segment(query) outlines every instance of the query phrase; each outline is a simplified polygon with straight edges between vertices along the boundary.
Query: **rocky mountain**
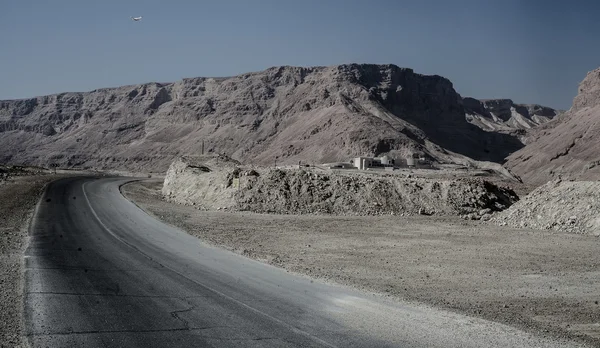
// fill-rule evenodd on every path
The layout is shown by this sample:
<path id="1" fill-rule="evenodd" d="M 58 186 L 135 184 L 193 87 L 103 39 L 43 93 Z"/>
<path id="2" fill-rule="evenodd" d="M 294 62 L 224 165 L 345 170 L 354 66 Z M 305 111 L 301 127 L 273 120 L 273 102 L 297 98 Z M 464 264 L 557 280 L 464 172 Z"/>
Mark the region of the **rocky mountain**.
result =
<path id="1" fill-rule="evenodd" d="M 579 86 L 578 94 L 574 99 L 572 107 L 564 114 L 560 116 L 554 121 L 540 127 L 533 132 L 531 142 L 522 149 L 509 156 L 506 166 L 527 181 L 537 184 L 542 184 L 549 180 L 559 177 L 565 178 L 595 180 L 600 179 L 600 119 L 600 68 L 588 73 Z"/>
<path id="2" fill-rule="evenodd" d="M 0 101 L 0 162 L 39 165 L 57 164 L 63 167 L 164 171 L 177 155 L 199 155 L 204 147 L 207 153 L 222 153 L 242 162 L 260 164 L 310 162 L 318 163 L 346 160 L 352 156 L 390 154 L 401 157 L 416 152 L 443 162 L 465 162 L 465 156 L 478 160 L 499 162 L 523 145 L 515 135 L 484 131 L 466 120 L 464 102 L 449 80 L 439 76 L 420 75 L 410 69 L 389 65 L 350 64 L 330 67 L 274 67 L 264 71 L 223 78 L 191 78 L 172 83 L 152 83 L 103 89 L 82 93 L 65 93 L 21 100 Z M 503 117 L 497 112 L 489 112 L 499 118 Z"/>
<path id="3" fill-rule="evenodd" d="M 462 99 L 465 109 L 467 121 L 487 131 L 510 133 L 510 134 L 523 135 L 527 133 L 523 130 L 529 130 L 537 127 L 550 121 L 565 111 L 563 111 L 535 104 L 515 104 L 511 99 L 490 99 L 480 100 L 467 97 Z M 526 137 L 521 137 L 521 140 L 526 141 Z"/>

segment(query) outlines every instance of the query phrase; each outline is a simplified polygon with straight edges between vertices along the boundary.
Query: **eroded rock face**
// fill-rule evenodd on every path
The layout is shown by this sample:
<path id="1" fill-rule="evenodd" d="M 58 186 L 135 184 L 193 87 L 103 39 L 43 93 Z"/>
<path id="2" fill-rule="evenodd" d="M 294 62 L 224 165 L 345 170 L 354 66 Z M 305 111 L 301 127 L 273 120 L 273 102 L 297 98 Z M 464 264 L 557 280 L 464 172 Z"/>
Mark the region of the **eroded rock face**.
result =
<path id="1" fill-rule="evenodd" d="M 468 97 L 463 99 L 467 120 L 471 123 L 487 131 L 497 131 L 522 135 L 525 133 L 518 131 L 529 130 L 550 121 L 562 113 L 562 111 L 535 104 L 515 104 L 511 99 L 492 99 L 480 100 Z"/>
<path id="2" fill-rule="evenodd" d="M 39 165 L 56 164 L 89 168 L 164 171 L 176 156 L 201 154 L 203 140 L 206 153 L 223 153 L 242 162 L 259 164 L 310 162 L 332 162 L 360 155 L 423 153 L 430 158 L 453 162 L 456 153 L 480 160 L 500 161 L 523 145 L 515 135 L 486 132 L 466 121 L 462 98 L 455 91 L 450 81 L 442 77 L 416 74 L 413 70 L 389 65 L 349 64 L 329 67 L 275 67 L 263 71 L 225 78 L 193 78 L 171 83 L 153 83 L 104 89 L 83 93 L 65 93 L 22 100 L 0 101 L 0 159 L 6 162 Z"/>
<path id="3" fill-rule="evenodd" d="M 559 177 L 586 180 L 600 180 L 600 116 L 600 68 L 588 73 L 586 77 L 579 86 L 579 93 L 574 99 L 572 108 L 552 122 L 536 130 L 527 146 L 509 156 L 506 166 L 525 180 L 533 184 L 541 184 Z"/>
<path id="4" fill-rule="evenodd" d="M 592 108 L 600 106 L 600 68 L 598 68 L 588 73 L 584 80 L 580 83 L 579 87 L 578 94 L 574 99 L 572 107 L 570 111 L 573 113 L 575 113 L 585 108 Z"/>
<path id="5" fill-rule="evenodd" d="M 229 208 L 235 205 L 234 197 L 235 189 L 233 186 L 232 175 L 240 165 L 240 163 L 227 157 L 218 155 L 210 156 L 204 156 L 182 157 L 178 158 L 172 163 L 167 171 L 164 182 L 162 192 L 166 199 L 181 204 L 195 205 L 216 210 L 219 207 L 225 207 Z"/>

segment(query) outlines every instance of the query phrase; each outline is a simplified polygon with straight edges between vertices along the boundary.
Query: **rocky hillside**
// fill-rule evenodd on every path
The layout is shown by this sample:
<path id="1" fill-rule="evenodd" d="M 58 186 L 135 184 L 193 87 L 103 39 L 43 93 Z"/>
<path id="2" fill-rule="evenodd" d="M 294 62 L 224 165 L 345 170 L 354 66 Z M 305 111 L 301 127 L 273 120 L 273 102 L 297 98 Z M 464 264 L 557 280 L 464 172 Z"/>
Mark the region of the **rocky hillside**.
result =
<path id="1" fill-rule="evenodd" d="M 467 121 L 485 130 L 498 132 L 513 133 L 519 135 L 525 134 L 524 130 L 529 130 L 550 121 L 560 114 L 564 112 L 559 110 L 535 104 L 515 104 L 511 99 L 490 99 L 480 100 L 467 97 L 462 99 L 465 109 Z"/>
<path id="2" fill-rule="evenodd" d="M 588 73 L 586 77 L 580 84 L 578 95 L 574 98 L 572 108 L 552 122 L 536 130 L 527 146 L 508 157 L 506 166 L 525 180 L 534 184 L 542 184 L 557 177 L 587 180 L 600 180 L 600 116 L 600 68 Z"/>
<path id="3" fill-rule="evenodd" d="M 55 164 L 65 167 L 158 171 L 165 171 L 176 156 L 201 154 L 203 140 L 206 152 L 222 153 L 245 163 L 272 164 L 277 158 L 278 163 L 317 162 L 332 162 L 358 155 L 377 155 L 387 153 L 400 156 L 416 152 L 444 162 L 465 162 L 465 156 L 478 160 L 501 161 L 509 154 L 523 146 L 516 136 L 484 131 L 466 121 L 463 100 L 454 89 L 450 81 L 440 76 L 426 76 L 392 65 L 352 64 L 328 67 L 274 67 L 264 71 L 226 78 L 192 78 L 172 83 L 153 83 L 104 89 L 83 93 L 66 93 L 22 100 L 0 101 L 0 163 L 12 163 L 42 165 Z"/>

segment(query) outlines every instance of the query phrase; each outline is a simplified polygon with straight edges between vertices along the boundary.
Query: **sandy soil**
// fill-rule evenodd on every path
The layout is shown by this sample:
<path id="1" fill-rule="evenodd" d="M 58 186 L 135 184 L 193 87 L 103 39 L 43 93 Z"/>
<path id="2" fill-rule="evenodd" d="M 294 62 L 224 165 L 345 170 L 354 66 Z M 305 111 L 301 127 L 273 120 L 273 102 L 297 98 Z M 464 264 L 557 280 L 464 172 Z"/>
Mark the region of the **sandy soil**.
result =
<path id="1" fill-rule="evenodd" d="M 292 271 L 405 300 L 416 301 L 516 326 L 541 335 L 576 339 L 600 347 L 600 246 L 597 237 L 563 233 L 559 231 L 543 231 L 507 228 L 458 218 L 382 216 L 375 217 L 301 216 L 199 211 L 193 207 L 164 202 L 160 195 L 161 181 L 131 183 L 122 187 L 125 195 L 151 214 L 208 242 Z"/>
<path id="2" fill-rule="evenodd" d="M 28 175 L 14 177 L 0 182 L 0 347 L 24 347 L 25 343 L 22 339 L 22 305 L 23 283 L 23 253 L 26 246 L 26 241 L 28 230 L 28 223 L 45 184 L 57 178 L 57 176 L 50 175 L 42 176 L 32 176 Z"/>

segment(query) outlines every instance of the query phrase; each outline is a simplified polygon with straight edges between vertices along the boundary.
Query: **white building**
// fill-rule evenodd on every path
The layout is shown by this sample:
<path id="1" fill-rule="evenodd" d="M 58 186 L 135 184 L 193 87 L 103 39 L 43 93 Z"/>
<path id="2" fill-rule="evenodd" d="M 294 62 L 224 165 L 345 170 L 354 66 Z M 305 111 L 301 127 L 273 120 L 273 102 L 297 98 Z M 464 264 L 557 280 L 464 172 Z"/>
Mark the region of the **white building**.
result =
<path id="1" fill-rule="evenodd" d="M 360 157 L 354 158 L 353 163 L 356 168 L 360 170 L 366 170 L 370 168 L 377 167 L 394 167 L 394 160 L 386 155 L 385 156 L 373 158 L 369 157 Z"/>
<path id="2" fill-rule="evenodd" d="M 368 157 L 358 157 L 354 159 L 354 165 L 357 169 L 361 170 L 365 170 L 368 168 L 372 167 L 373 161 L 373 159 Z"/>
<path id="3" fill-rule="evenodd" d="M 393 166 L 394 164 L 394 160 L 387 156 L 381 156 L 383 157 L 375 158 L 375 160 L 379 160 L 380 164 L 383 166 Z"/>

